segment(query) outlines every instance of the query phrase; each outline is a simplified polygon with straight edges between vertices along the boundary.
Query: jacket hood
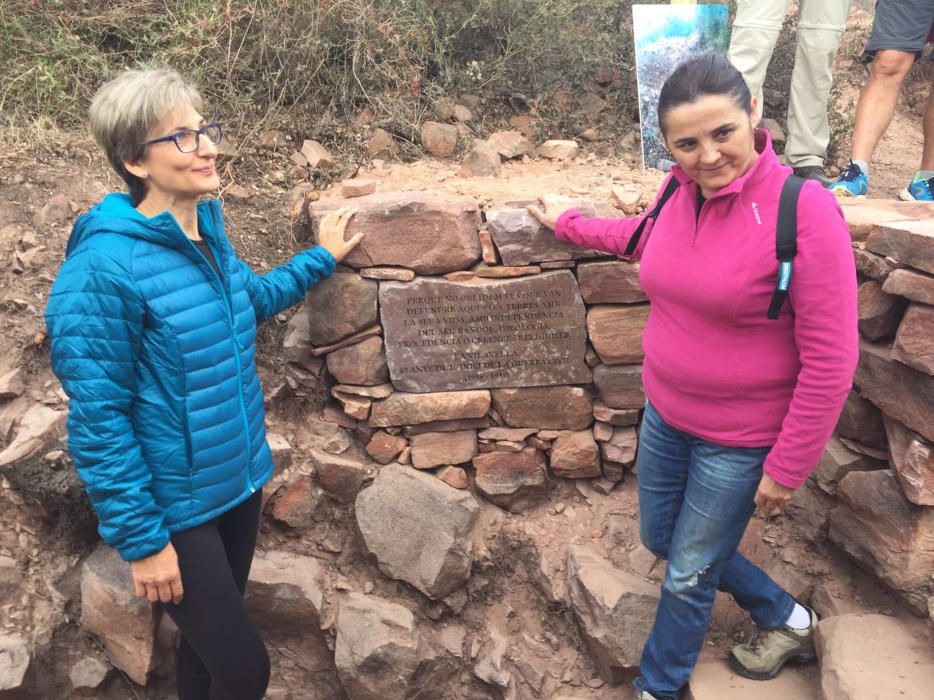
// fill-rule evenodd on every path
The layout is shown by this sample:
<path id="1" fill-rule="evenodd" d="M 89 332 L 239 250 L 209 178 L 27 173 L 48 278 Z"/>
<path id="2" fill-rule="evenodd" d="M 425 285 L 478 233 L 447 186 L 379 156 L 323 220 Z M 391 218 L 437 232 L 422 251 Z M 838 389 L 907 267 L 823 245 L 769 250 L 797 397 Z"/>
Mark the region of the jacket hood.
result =
<path id="1" fill-rule="evenodd" d="M 89 211 L 78 218 L 72 230 L 66 249 L 66 258 L 93 235 L 101 233 L 118 234 L 168 247 L 179 248 L 187 244 L 187 238 L 172 214 L 165 212 L 149 219 L 134 208 L 130 195 L 122 193 L 110 193 Z M 220 203 L 216 200 L 205 200 L 198 204 L 198 221 L 201 232 L 210 236 L 216 231 L 222 230 L 222 223 Z"/>

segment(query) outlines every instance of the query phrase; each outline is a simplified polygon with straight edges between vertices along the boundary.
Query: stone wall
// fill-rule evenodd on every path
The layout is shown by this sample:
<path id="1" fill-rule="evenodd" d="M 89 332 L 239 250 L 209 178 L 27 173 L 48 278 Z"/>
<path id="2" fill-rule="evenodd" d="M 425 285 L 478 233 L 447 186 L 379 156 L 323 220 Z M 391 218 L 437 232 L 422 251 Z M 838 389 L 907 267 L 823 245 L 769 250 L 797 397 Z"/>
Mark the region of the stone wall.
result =
<path id="1" fill-rule="evenodd" d="M 847 208 L 860 283 L 859 300 L 860 359 L 853 390 L 845 406 L 835 434 L 823 458 L 808 483 L 809 496 L 823 504 L 827 522 L 816 522 L 815 536 L 826 536 L 888 587 L 919 616 L 934 615 L 932 579 L 934 572 L 934 347 L 934 220 L 929 206 L 918 204 L 899 206 L 872 203 Z M 805 498 L 806 507 L 814 509 L 814 502 Z"/>
<path id="2" fill-rule="evenodd" d="M 619 482 L 634 460 L 639 410 L 645 401 L 641 388 L 641 334 L 649 309 L 638 283 L 638 264 L 558 241 L 521 206 L 480 212 L 473 198 L 430 192 L 375 193 L 352 201 L 359 209 L 347 233 L 366 232 L 359 249 L 351 253 L 335 275 L 313 288 L 289 338 L 294 351 L 301 347 L 309 357 L 325 357 L 327 379 L 340 421 L 354 425 L 373 461 L 406 463 L 466 489 L 469 475 L 479 495 L 508 510 L 520 513 L 545 499 L 555 478 L 600 478 L 605 490 Z M 337 199 L 309 205 L 313 232 L 324 215 L 349 202 Z"/>

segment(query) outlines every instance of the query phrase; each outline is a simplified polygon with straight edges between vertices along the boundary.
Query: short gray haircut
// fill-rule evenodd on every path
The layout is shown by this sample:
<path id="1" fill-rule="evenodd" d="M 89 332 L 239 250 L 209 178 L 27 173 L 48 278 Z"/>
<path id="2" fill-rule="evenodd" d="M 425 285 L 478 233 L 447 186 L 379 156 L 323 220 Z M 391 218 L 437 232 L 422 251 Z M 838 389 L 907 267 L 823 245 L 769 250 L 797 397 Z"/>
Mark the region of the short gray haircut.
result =
<path id="1" fill-rule="evenodd" d="M 173 109 L 180 104 L 189 104 L 201 112 L 203 101 L 198 89 L 174 70 L 166 69 L 126 70 L 101 87 L 92 100 L 89 111 L 91 132 L 114 168 L 126 182 L 135 205 L 146 196 L 146 182 L 127 171 L 123 163 L 142 160 L 146 148 L 143 144 L 155 126 Z"/>

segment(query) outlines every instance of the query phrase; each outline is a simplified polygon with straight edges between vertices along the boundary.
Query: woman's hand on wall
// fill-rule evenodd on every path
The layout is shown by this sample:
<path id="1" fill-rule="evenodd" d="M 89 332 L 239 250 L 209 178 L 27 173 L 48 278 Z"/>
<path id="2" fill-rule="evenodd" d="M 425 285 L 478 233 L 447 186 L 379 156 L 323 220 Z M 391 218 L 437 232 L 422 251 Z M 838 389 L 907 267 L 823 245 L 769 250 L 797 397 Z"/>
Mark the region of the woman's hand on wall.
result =
<path id="1" fill-rule="evenodd" d="M 557 221 L 561 214 L 569 208 L 568 203 L 566 198 L 553 195 L 545 195 L 541 199 L 544 209 L 534 205 L 528 205 L 527 209 L 531 215 L 539 221 L 544 226 L 553 231 Z"/>
<path id="2" fill-rule="evenodd" d="M 754 499 L 755 504 L 763 514 L 769 515 L 776 511 L 784 511 L 790 501 L 795 489 L 780 484 L 767 474 L 763 474 Z"/>
<path id="3" fill-rule="evenodd" d="M 357 209 L 345 207 L 325 216 L 321 222 L 319 231 L 318 240 L 319 245 L 329 251 L 337 262 L 341 262 L 346 255 L 358 244 L 363 237 L 363 233 L 358 233 L 346 242 L 344 236 L 347 226 L 351 218 L 357 213 Z"/>
<path id="4" fill-rule="evenodd" d="M 170 541 L 163 550 L 147 558 L 131 562 L 131 569 L 137 596 L 147 598 L 151 602 L 173 603 L 178 604 L 183 600 L 183 590 L 176 552 Z"/>

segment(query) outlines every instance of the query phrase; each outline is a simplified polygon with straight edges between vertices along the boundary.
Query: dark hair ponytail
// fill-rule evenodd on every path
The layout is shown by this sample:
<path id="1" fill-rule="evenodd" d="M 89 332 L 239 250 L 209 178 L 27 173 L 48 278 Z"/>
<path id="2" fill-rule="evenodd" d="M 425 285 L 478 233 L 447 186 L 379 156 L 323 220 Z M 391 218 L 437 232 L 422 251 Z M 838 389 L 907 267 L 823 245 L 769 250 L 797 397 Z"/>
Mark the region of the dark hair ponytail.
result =
<path id="1" fill-rule="evenodd" d="M 732 98 L 737 106 L 748 114 L 751 114 L 751 93 L 741 73 L 723 55 L 708 53 L 681 63 L 666 80 L 660 91 L 657 110 L 659 128 L 662 133 L 666 132 L 665 118 L 671 110 L 683 104 L 692 103 L 702 97 L 723 95 Z"/>

